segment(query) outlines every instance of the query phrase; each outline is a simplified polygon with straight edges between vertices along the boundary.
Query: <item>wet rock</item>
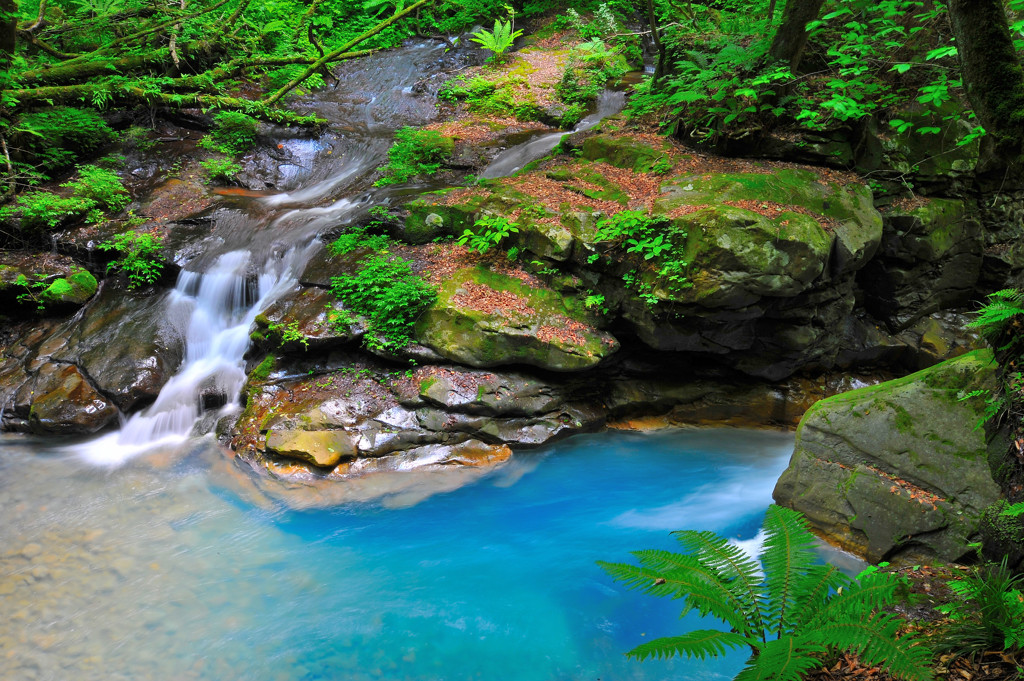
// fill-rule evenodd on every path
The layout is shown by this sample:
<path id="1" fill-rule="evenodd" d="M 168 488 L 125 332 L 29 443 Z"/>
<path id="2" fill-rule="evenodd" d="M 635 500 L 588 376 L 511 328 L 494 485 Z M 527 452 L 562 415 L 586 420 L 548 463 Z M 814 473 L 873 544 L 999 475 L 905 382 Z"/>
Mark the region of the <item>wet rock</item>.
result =
<path id="1" fill-rule="evenodd" d="M 278 350 L 291 353 L 313 351 L 329 351 L 359 339 L 365 332 L 365 324 L 360 322 L 353 313 L 345 311 L 343 306 L 330 291 L 314 286 L 297 288 L 281 297 L 256 317 L 250 337 L 256 347 L 264 351 Z M 352 319 L 352 323 L 342 324 L 341 319 L 347 320 Z"/>
<path id="2" fill-rule="evenodd" d="M 118 410 L 112 403 L 92 387 L 76 366 L 47 363 L 42 366 L 32 381 L 23 386 L 16 397 L 15 412 L 26 412 L 30 430 L 39 433 L 79 434 L 95 432 L 117 420 Z"/>
<path id="3" fill-rule="evenodd" d="M 478 268 L 462 268 L 440 287 L 438 301 L 419 318 L 415 331 L 417 341 L 449 359 L 476 367 L 488 367 L 512 364 L 525 364 L 555 371 L 576 371 L 595 366 L 618 349 L 618 340 L 588 323 L 578 309 L 571 309 L 572 302 L 552 291 L 529 287 L 520 280 Z"/>
<path id="4" fill-rule="evenodd" d="M 62 347 L 51 354 L 55 360 L 76 364 L 88 375 L 95 386 L 124 412 L 133 411 L 151 402 L 180 364 L 182 357 L 181 334 L 167 314 L 164 295 L 133 295 L 118 286 L 105 283 L 99 296 L 79 317 L 57 331 L 51 341 L 59 339 L 63 341 Z"/>
<path id="5" fill-rule="evenodd" d="M 995 364 L 990 351 L 976 351 L 900 379 L 834 396 L 816 403 L 801 420 L 791 464 L 778 481 L 773 497 L 781 504 L 803 512 L 816 530 L 834 542 L 866 556 L 868 560 L 957 560 L 972 550 L 967 546 L 975 537 L 982 512 L 1001 494 L 992 476 L 983 430 L 974 428 L 986 409 L 983 396 L 964 400 L 959 397 L 974 390 L 996 389 Z"/>
<path id="6" fill-rule="evenodd" d="M 908 209 L 893 209 L 885 213 L 882 243 L 877 255 L 858 275 L 858 282 L 865 292 L 865 306 L 875 317 L 886 321 L 894 330 L 904 327 L 922 315 L 963 304 L 973 296 L 981 272 L 983 241 L 980 224 L 968 211 L 963 201 L 952 199 L 918 199 L 921 204 Z"/>
<path id="7" fill-rule="evenodd" d="M 276 430 L 268 433 L 266 441 L 267 451 L 282 457 L 307 462 L 319 467 L 332 467 L 342 460 L 356 457 L 357 449 L 351 436 L 344 430 L 314 431 Z"/>
<path id="8" fill-rule="evenodd" d="M 596 134 L 581 138 L 581 153 L 584 158 L 595 161 L 601 161 L 620 168 L 625 168 L 640 172 L 649 172 L 665 160 L 672 146 L 666 141 L 660 148 L 652 146 L 648 141 L 641 141 L 628 136 Z"/>

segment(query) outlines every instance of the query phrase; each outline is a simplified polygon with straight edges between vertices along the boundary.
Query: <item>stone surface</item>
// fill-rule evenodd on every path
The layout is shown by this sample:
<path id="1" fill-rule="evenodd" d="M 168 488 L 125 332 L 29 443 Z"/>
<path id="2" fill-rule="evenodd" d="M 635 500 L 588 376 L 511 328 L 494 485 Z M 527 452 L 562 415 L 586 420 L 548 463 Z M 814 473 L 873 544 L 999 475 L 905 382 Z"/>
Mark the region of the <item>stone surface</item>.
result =
<path id="1" fill-rule="evenodd" d="M 903 378 L 837 395 L 814 404 L 801 421 L 791 463 L 779 480 L 773 495 L 778 503 L 803 512 L 816 530 L 830 539 L 867 557 L 868 561 L 936 559 L 950 562 L 968 554 L 983 510 L 998 498 L 999 492 L 988 463 L 984 430 L 975 428 L 984 411 L 984 397 L 959 398 L 968 392 L 996 388 L 995 367 L 990 351 L 976 351 Z"/>
<path id="2" fill-rule="evenodd" d="M 966 303 L 974 294 L 981 271 L 983 242 L 981 226 L 961 199 L 919 199 L 922 204 L 909 209 L 894 209 L 885 212 L 883 238 L 878 254 L 858 275 L 858 282 L 865 292 L 865 307 L 878 318 L 884 320 L 893 328 L 902 328 L 923 315 Z"/>
<path id="3" fill-rule="evenodd" d="M 553 291 L 530 287 L 518 279 L 475 267 L 460 269 L 441 285 L 437 302 L 422 315 L 416 324 L 415 335 L 417 341 L 449 359 L 475 367 L 489 367 L 513 364 L 524 364 L 555 371 L 577 371 L 595 366 L 618 349 L 618 342 L 613 336 L 594 327 L 579 310 L 572 307 L 572 301 Z"/>
<path id="4" fill-rule="evenodd" d="M 16 399 L 14 411 L 25 411 L 27 406 L 29 428 L 36 433 L 72 434 L 93 433 L 116 421 L 118 412 L 115 406 L 94 389 L 76 366 L 47 363 L 41 368 L 34 380 L 24 386 Z"/>

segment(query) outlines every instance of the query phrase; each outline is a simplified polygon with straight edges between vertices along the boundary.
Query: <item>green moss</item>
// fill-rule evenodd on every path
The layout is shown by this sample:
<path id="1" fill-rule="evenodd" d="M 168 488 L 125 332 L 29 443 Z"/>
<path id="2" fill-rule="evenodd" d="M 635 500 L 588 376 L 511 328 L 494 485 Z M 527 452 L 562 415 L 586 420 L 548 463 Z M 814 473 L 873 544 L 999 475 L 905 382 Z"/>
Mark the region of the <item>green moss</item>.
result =
<path id="1" fill-rule="evenodd" d="M 267 380 L 270 374 L 274 371 L 276 364 L 276 360 L 274 356 L 268 354 L 260 364 L 250 373 L 249 378 L 250 382 L 262 382 Z"/>
<path id="2" fill-rule="evenodd" d="M 432 386 L 437 382 L 437 378 L 433 377 L 428 377 L 420 382 L 419 387 L 419 392 L 421 395 L 426 393 L 430 388 Z"/>

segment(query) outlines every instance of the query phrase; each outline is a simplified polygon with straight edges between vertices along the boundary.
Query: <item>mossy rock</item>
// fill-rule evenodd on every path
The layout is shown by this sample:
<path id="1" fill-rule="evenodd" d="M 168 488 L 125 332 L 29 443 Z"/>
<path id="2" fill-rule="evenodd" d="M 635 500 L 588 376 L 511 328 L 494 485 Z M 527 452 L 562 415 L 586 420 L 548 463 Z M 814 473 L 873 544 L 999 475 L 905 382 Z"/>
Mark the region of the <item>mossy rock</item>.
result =
<path id="1" fill-rule="evenodd" d="M 98 287 L 98 282 L 92 274 L 85 270 L 79 270 L 66 277 L 62 277 L 55 280 L 41 293 L 41 299 L 48 304 L 81 306 L 96 294 Z"/>
<path id="2" fill-rule="evenodd" d="M 870 189 L 863 185 L 841 185 L 835 182 L 825 182 L 817 174 L 806 170 L 783 168 L 767 173 L 724 173 L 705 175 L 686 175 L 673 178 L 663 186 L 661 198 L 655 203 L 654 213 L 666 214 L 683 206 L 717 205 L 727 201 L 735 202 L 750 201 L 765 205 L 767 213 L 783 207 L 772 219 L 780 228 L 793 221 L 792 215 L 810 213 L 804 217 L 821 216 L 820 222 L 826 223 L 835 242 L 835 255 L 830 267 L 832 276 L 859 269 L 874 255 L 882 236 L 882 219 L 874 207 Z M 785 211 L 784 206 L 793 206 L 798 211 Z"/>
<path id="3" fill-rule="evenodd" d="M 762 297 L 792 297 L 802 292 L 824 271 L 830 255 L 831 239 L 814 218 L 798 213 L 783 213 L 775 218 L 769 218 L 749 210 L 725 205 L 714 205 L 675 219 L 675 227 L 687 234 L 684 252 L 672 255 L 689 263 L 688 278 L 693 287 L 676 289 L 674 293 L 658 291 L 660 298 L 712 307 L 736 308 L 752 304 Z"/>
<path id="4" fill-rule="evenodd" d="M 649 142 L 637 139 L 627 135 L 598 134 L 586 138 L 582 145 L 582 156 L 588 160 L 604 162 L 614 166 L 640 172 L 650 172 L 659 168 L 665 164 L 672 150 L 670 142 L 663 142 L 660 148 L 652 147 Z"/>
<path id="5" fill-rule="evenodd" d="M 896 113 L 892 118 L 910 122 L 912 127 L 903 132 L 882 137 L 883 160 L 886 166 L 906 176 L 928 182 L 949 183 L 951 179 L 973 172 L 979 159 L 980 139 L 974 139 L 966 144 L 962 142 L 972 131 L 972 122 L 959 117 L 962 112 L 959 103 L 952 101 L 938 108 L 924 107 Z M 938 130 L 934 133 L 920 133 L 922 129 Z M 943 120 L 948 116 L 953 116 L 952 120 Z"/>
<path id="6" fill-rule="evenodd" d="M 997 389 L 996 366 L 990 350 L 978 350 L 897 380 L 836 395 L 816 403 L 805 415 L 798 428 L 794 454 L 789 467 L 780 478 L 773 495 L 779 503 L 803 512 L 819 532 L 875 561 L 899 558 L 956 560 L 969 552 L 982 513 L 1000 494 L 989 465 L 984 430 L 976 427 L 985 411 L 984 395 L 962 400 L 961 395 Z"/>
<path id="7" fill-rule="evenodd" d="M 610 335 L 589 324 L 579 302 L 550 290 L 530 285 L 518 279 L 477 267 L 458 270 L 440 288 L 437 302 L 422 315 L 416 326 L 416 340 L 450 360 L 476 367 L 489 367 L 513 364 L 525 364 L 555 371 L 578 371 L 593 367 L 618 349 L 619 343 Z"/>
<path id="8" fill-rule="evenodd" d="M 966 303 L 973 296 L 982 271 L 983 231 L 963 201 L 954 199 L 923 199 L 921 204 L 907 210 L 894 209 L 886 212 L 884 234 L 877 256 L 857 275 L 865 293 L 865 307 L 877 318 L 887 320 L 891 327 L 903 327 L 922 315 Z"/>

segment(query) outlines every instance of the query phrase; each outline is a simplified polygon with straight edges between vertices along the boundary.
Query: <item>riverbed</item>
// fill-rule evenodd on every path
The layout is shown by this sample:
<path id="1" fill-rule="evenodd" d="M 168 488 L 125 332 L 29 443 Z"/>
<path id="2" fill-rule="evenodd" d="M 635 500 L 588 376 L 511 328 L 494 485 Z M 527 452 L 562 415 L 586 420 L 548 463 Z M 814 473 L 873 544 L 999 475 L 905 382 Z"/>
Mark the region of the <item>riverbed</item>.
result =
<path id="1" fill-rule="evenodd" d="M 679 605 L 624 590 L 594 565 L 597 560 L 628 562 L 630 549 L 673 547 L 671 529 L 712 529 L 752 546 L 775 481 L 792 452 L 792 433 L 710 428 L 649 433 L 609 432 L 577 437 L 538 451 L 517 453 L 508 464 L 459 489 L 431 494 L 385 496 L 377 501 L 302 510 L 244 484 L 252 476 L 209 440 L 194 442 L 174 455 L 141 456 L 118 468 L 96 467 L 65 447 L 15 436 L 0 438 L 0 609 L 0 679 L 290 681 L 336 679 L 537 681 L 559 679 L 615 680 L 729 679 L 746 657 L 737 653 L 724 660 L 634 662 L 622 653 L 651 638 L 682 633 L 694 623 L 678 619 Z"/>

